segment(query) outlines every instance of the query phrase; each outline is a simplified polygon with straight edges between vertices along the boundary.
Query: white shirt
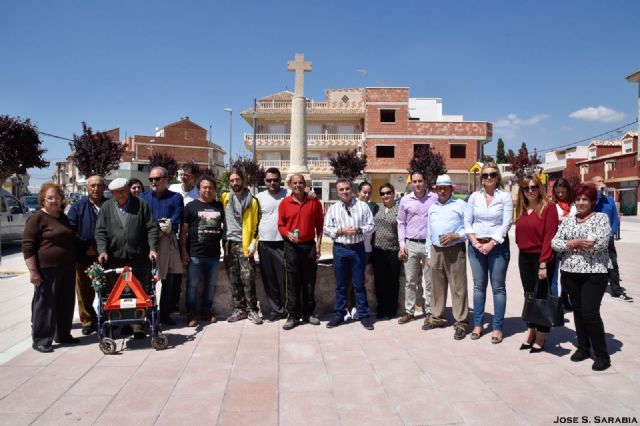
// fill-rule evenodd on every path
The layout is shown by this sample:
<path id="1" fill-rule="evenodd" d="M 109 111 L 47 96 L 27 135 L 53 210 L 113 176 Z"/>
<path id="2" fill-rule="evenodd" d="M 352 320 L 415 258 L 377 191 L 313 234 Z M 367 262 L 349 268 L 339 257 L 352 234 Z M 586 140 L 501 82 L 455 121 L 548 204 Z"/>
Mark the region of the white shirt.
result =
<path id="1" fill-rule="evenodd" d="M 348 207 L 342 201 L 338 201 L 331 206 L 325 216 L 324 225 L 324 234 L 332 238 L 336 243 L 345 244 L 353 244 L 363 242 L 366 236 L 372 233 L 374 229 L 374 225 L 373 216 L 370 208 L 367 203 L 358 200 L 354 197 Z M 363 232 L 361 234 L 353 235 L 337 235 L 337 229 L 350 226 Z"/>
<path id="2" fill-rule="evenodd" d="M 281 188 L 279 192 L 275 195 L 272 195 L 268 190 L 259 193 L 256 196 L 260 204 L 261 216 L 258 229 L 259 237 L 259 241 L 284 241 L 278 230 L 278 210 L 280 203 L 290 192 L 285 188 Z"/>
<path id="3" fill-rule="evenodd" d="M 184 204 L 185 205 L 199 197 L 199 193 L 198 189 L 195 185 L 190 191 L 184 191 L 181 183 L 177 183 L 169 186 L 169 190 L 181 194 L 183 198 Z"/>
<path id="4" fill-rule="evenodd" d="M 504 241 L 513 222 L 513 203 L 511 193 L 495 188 L 494 195 L 491 205 L 487 205 L 484 188 L 479 191 L 474 192 L 468 200 L 464 218 L 464 225 L 466 234 L 474 234 L 478 238 L 491 238 L 500 243 Z"/>

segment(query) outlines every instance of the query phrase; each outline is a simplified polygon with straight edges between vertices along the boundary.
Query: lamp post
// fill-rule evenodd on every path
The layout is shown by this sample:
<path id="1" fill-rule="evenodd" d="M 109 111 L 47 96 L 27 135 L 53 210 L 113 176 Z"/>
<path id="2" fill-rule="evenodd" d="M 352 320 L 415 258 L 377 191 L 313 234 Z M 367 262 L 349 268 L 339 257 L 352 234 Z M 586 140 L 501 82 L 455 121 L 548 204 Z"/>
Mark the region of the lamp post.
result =
<path id="1" fill-rule="evenodd" d="M 231 168 L 232 158 L 232 112 L 233 112 L 232 108 L 224 108 L 224 111 L 229 113 L 229 165 Z"/>

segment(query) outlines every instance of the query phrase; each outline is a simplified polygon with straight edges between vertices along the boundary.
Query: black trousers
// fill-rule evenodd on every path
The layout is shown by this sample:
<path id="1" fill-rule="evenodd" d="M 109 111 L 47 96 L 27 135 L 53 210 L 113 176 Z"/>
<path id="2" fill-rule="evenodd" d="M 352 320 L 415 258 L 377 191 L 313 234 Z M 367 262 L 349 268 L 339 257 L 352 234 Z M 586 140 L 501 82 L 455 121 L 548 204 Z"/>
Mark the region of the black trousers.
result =
<path id="1" fill-rule="evenodd" d="M 608 253 L 612 263 L 612 268 L 608 269 L 608 281 L 610 286 L 611 292 L 613 296 L 619 296 L 623 291 L 620 285 L 620 277 L 618 264 L 617 259 L 617 253 L 615 245 L 615 240 L 614 236 L 610 236 L 608 244 Z"/>
<path id="2" fill-rule="evenodd" d="M 549 285 L 555 271 L 555 261 L 553 260 L 546 262 L 547 274 L 547 278 L 543 280 L 538 280 L 539 261 L 540 253 L 528 253 L 520 251 L 518 261 L 522 284 L 525 292 L 533 292 L 537 282 L 538 288 L 536 298 L 542 298 L 546 296 L 550 290 Z M 534 328 L 538 331 L 545 333 L 550 331 L 550 327 L 532 323 L 527 323 L 528 328 Z"/>
<path id="3" fill-rule="evenodd" d="M 308 243 L 296 244 L 286 241 L 284 244 L 284 252 L 286 276 L 285 280 L 286 294 L 286 310 L 289 315 L 298 318 L 307 318 L 315 312 L 315 287 L 317 271 L 316 253 L 316 248 L 314 240 Z"/>
<path id="4" fill-rule="evenodd" d="M 70 262 L 68 266 L 52 268 L 44 268 L 40 270 L 42 281 L 39 287 L 34 286 L 34 293 L 32 301 L 32 337 L 34 343 L 47 346 L 51 344 L 53 340 L 62 340 L 71 336 L 70 332 L 72 324 L 75 302 L 75 276 L 74 263 Z"/>
<path id="5" fill-rule="evenodd" d="M 162 282 L 162 289 L 159 306 L 160 310 L 160 320 L 168 318 L 175 308 L 177 301 L 175 298 L 176 293 L 175 292 L 176 286 L 178 289 L 178 299 L 179 297 L 179 289 L 181 285 L 182 278 L 182 274 L 172 273 L 167 273 L 166 278 Z"/>
<path id="6" fill-rule="evenodd" d="M 285 282 L 284 242 L 285 241 L 259 241 L 258 248 L 258 252 L 260 260 L 260 269 L 265 292 L 269 301 L 272 312 L 283 315 L 285 312 L 285 299 L 286 295 Z"/>
<path id="7" fill-rule="evenodd" d="M 567 287 L 573 306 L 578 348 L 587 353 L 593 348 L 596 358 L 603 359 L 610 359 L 606 344 L 604 325 L 600 313 L 600 307 L 603 296 L 606 290 L 608 277 L 606 273 L 576 273 L 562 272 L 561 285 Z"/>
<path id="8" fill-rule="evenodd" d="M 371 256 L 374 275 L 374 280 L 377 303 L 377 315 L 382 318 L 383 316 L 394 317 L 398 310 L 399 280 L 402 263 L 398 258 L 398 251 L 391 251 L 379 249 L 374 247 Z"/>

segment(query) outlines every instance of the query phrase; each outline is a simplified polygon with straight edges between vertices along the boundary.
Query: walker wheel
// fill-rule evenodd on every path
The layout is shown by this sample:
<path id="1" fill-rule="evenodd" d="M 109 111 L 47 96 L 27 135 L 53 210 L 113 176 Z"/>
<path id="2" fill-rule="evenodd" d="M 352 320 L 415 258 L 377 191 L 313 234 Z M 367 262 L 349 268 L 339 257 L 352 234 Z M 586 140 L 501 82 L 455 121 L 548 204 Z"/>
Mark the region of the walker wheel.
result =
<path id="1" fill-rule="evenodd" d="M 167 348 L 169 344 L 169 339 L 167 335 L 166 334 L 158 333 L 152 340 L 152 345 L 154 349 L 159 350 L 163 350 Z"/>
<path id="2" fill-rule="evenodd" d="M 99 345 L 102 352 L 107 355 L 115 354 L 117 350 L 117 345 L 116 343 L 113 339 L 106 337 L 100 341 Z"/>

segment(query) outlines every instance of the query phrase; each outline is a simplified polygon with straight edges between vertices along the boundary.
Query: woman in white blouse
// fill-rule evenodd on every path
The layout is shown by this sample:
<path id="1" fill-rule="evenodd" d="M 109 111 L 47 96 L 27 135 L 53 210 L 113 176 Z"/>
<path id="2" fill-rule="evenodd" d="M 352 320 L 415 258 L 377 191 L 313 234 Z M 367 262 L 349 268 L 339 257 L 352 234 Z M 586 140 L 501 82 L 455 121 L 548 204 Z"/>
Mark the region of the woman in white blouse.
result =
<path id="1" fill-rule="evenodd" d="M 473 341 L 480 338 L 483 332 L 483 327 L 487 285 L 490 277 L 493 296 L 494 314 L 492 324 L 492 335 L 491 342 L 495 344 L 502 342 L 503 335 L 502 330 L 506 305 L 506 289 L 505 284 L 510 255 L 508 232 L 513 222 L 513 201 L 510 193 L 502 190 L 502 179 L 497 165 L 491 161 L 484 164 L 481 170 L 481 181 L 483 188 L 479 191 L 474 192 L 469 198 L 465 214 L 465 231 L 468 237 L 469 243 L 468 255 L 472 271 L 474 286 L 473 302 L 474 310 L 473 319 L 474 327 L 470 336 Z"/>
<path id="2" fill-rule="evenodd" d="M 592 366 L 592 370 L 599 371 L 606 370 L 611 364 L 606 342 L 604 326 L 600 313 L 600 305 L 608 284 L 607 268 L 610 263 L 608 248 L 610 229 L 609 220 L 606 214 L 592 211 L 599 195 L 594 185 L 578 184 L 574 190 L 577 214 L 568 218 L 561 223 L 556 234 L 551 243 L 553 249 L 561 255 L 560 267 L 562 271 L 561 282 L 563 288 L 567 288 L 573 305 L 574 317 L 578 344 L 578 348 L 571 358 L 575 363 L 591 358 L 591 347 L 595 355 L 595 361 Z"/>

